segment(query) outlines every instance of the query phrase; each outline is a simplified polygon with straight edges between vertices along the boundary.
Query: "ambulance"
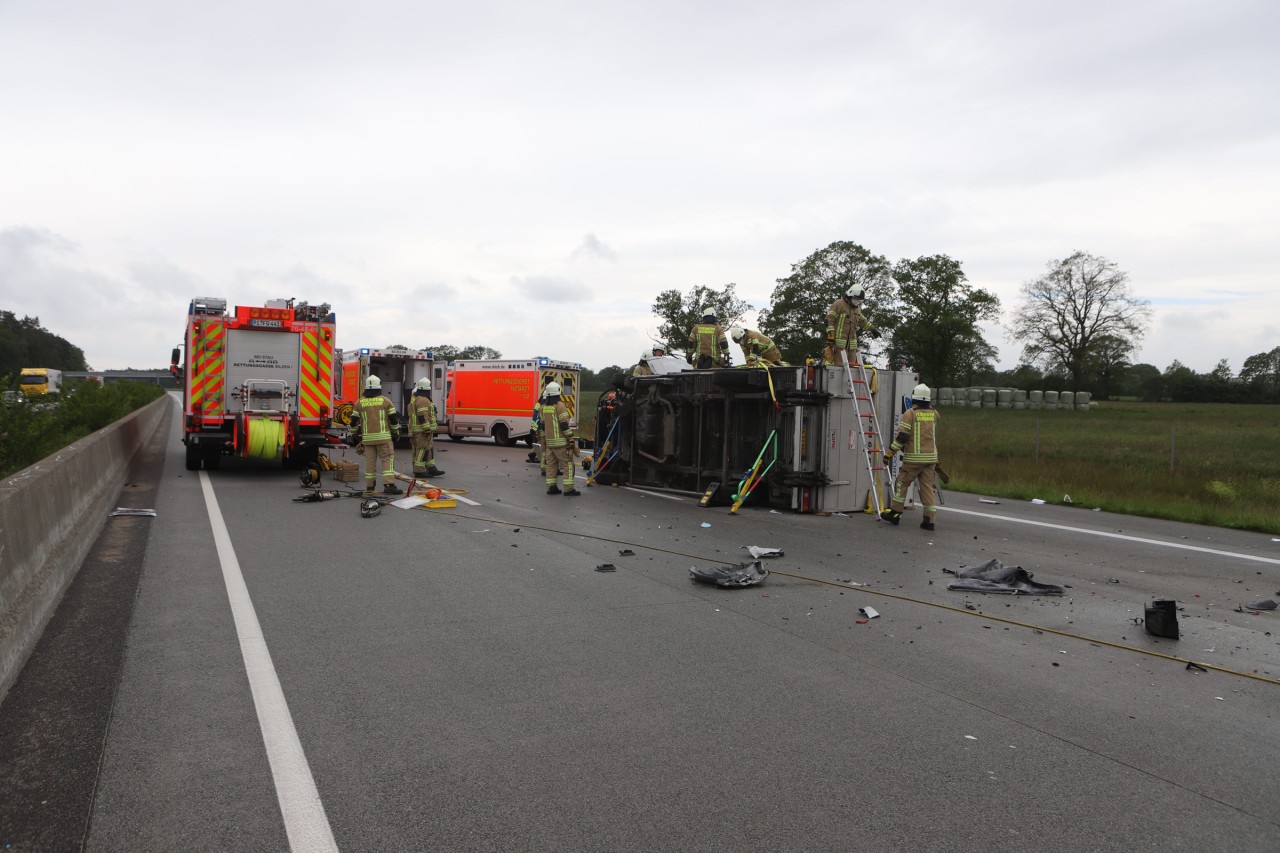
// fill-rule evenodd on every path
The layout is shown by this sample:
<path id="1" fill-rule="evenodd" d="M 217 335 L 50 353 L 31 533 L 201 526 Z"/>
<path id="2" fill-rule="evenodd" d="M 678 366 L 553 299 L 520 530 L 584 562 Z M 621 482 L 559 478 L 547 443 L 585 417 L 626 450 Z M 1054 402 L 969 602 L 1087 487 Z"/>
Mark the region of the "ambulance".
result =
<path id="1" fill-rule="evenodd" d="M 492 438 L 498 445 L 511 446 L 523 438 L 530 446 L 537 440 L 532 431 L 533 411 L 546 384 L 555 380 L 562 388 L 561 401 L 568 407 L 571 417 L 577 418 L 581 364 L 540 357 L 531 359 L 456 360 L 445 367 L 436 366 L 436 389 L 443 378 L 443 406 L 439 406 L 439 432 L 458 442 L 468 437 Z"/>
<path id="2" fill-rule="evenodd" d="M 382 394 L 390 399 L 402 416 L 407 413 L 415 385 L 420 378 L 433 378 L 433 352 L 392 345 L 383 349 L 365 347 L 340 351 L 339 356 L 341 379 L 334 411 L 334 426 L 339 429 L 349 427 L 354 404 L 363 393 L 365 381 L 372 375 L 380 378 Z M 408 442 L 407 430 L 401 434 L 402 442 Z"/>

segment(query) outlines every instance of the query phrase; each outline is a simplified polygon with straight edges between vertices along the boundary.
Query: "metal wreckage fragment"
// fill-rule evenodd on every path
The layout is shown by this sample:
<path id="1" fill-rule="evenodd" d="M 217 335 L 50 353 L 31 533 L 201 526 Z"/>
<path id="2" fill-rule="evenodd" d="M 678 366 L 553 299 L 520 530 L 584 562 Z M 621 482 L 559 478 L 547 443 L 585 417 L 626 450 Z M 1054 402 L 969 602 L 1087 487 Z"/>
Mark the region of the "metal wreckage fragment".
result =
<path id="1" fill-rule="evenodd" d="M 760 559 L 728 568 L 722 566 L 704 567 L 690 567 L 690 576 L 692 581 L 728 588 L 748 587 L 760 584 L 767 578 L 769 572 L 762 567 Z"/>

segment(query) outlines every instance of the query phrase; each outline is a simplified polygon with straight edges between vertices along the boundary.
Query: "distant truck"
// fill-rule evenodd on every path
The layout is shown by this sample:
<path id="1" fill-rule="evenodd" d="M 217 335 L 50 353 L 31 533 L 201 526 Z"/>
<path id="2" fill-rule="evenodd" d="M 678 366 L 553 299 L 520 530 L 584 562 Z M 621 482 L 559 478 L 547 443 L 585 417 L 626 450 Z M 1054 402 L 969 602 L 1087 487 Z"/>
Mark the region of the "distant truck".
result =
<path id="1" fill-rule="evenodd" d="M 63 374 L 61 370 L 49 368 L 23 368 L 20 373 L 19 382 L 21 390 L 29 397 L 34 397 L 47 394 L 56 395 L 61 394 Z"/>
<path id="2" fill-rule="evenodd" d="M 562 388 L 562 400 L 569 409 L 571 417 L 577 418 L 578 407 L 580 364 L 539 357 L 532 359 L 456 360 L 445 369 L 436 368 L 436 374 L 444 378 L 444 405 L 440 407 L 438 431 L 456 442 L 468 437 L 491 437 L 498 445 L 511 446 L 522 439 L 532 446 L 535 439 L 532 432 L 533 410 L 546 384 L 555 380 Z"/>
<path id="3" fill-rule="evenodd" d="M 391 400 L 401 416 L 407 413 L 415 384 L 422 378 L 434 379 L 432 372 L 434 361 L 431 351 L 399 347 L 375 348 L 364 347 L 350 350 L 340 350 L 338 359 L 341 375 L 334 412 L 334 426 L 339 429 L 349 427 L 354 404 L 362 395 L 365 382 L 372 374 L 381 380 L 382 394 Z M 408 440 L 407 430 L 400 436 L 404 442 Z"/>

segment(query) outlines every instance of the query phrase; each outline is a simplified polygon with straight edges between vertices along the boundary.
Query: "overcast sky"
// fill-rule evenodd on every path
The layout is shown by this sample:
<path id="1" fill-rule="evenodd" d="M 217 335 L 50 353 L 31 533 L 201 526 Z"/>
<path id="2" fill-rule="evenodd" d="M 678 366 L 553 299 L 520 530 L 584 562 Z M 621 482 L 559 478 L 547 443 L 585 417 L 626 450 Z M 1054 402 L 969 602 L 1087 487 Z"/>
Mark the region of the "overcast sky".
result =
<path id="1" fill-rule="evenodd" d="M 550 356 L 599 367 L 632 364 L 658 326 L 649 309 L 660 290 L 729 284 L 758 309 L 794 264 L 836 240 L 850 240 L 892 260 L 944 253 L 961 262 L 972 284 L 997 294 L 1008 317 L 1023 282 L 1043 274 L 1046 262 L 1082 250 L 1114 260 L 1155 313 L 1136 359 L 1165 368 L 1174 358 L 1201 372 L 1280 346 L 1280 5 L 1272 0 L 1035 3 L 1024 0 L 927 0 L 908 3 L 549 0 L 514 2 L 255 0 L 251 2 L 0 0 L 0 308 L 31 317 L 83 349 L 93 369 L 166 366 L 195 295 L 251 305 L 279 296 L 334 305 L 340 347 L 483 343 L 511 357 Z M 1016 365 L 1020 348 L 990 328 L 1002 368 Z"/>

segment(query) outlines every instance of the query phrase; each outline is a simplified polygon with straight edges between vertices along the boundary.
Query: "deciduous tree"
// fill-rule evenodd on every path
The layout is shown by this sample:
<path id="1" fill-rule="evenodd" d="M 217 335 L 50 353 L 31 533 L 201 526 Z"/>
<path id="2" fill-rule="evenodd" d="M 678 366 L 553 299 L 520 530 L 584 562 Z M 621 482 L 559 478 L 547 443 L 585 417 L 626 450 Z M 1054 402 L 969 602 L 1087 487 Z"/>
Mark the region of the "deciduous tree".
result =
<path id="1" fill-rule="evenodd" d="M 784 360 L 790 363 L 803 363 L 806 358 L 820 355 L 825 339 L 825 319 L 829 306 L 853 284 L 861 284 L 867 292 L 863 312 L 874 323 L 881 326 L 880 318 L 886 309 L 891 309 L 894 303 L 890 263 L 886 259 L 853 242 L 836 241 L 792 266 L 791 276 L 777 280 L 771 298 L 771 307 L 761 312 L 759 318 L 760 329 L 778 345 Z"/>
<path id="2" fill-rule="evenodd" d="M 1058 368 L 1070 375 L 1073 390 L 1081 391 L 1088 369 L 1089 359 L 1103 339 L 1120 338 L 1134 344 L 1144 335 L 1150 318 L 1150 303 L 1133 295 L 1125 272 L 1119 270 L 1116 264 L 1104 258 L 1078 251 L 1064 259 L 1049 262 L 1047 274 L 1024 284 L 1021 290 L 1023 301 L 1014 314 L 1009 337 L 1023 343 L 1023 358 L 1050 368 Z"/>
<path id="3" fill-rule="evenodd" d="M 987 291 L 970 286 L 959 262 L 945 255 L 934 255 L 913 260 L 903 259 L 895 265 L 892 275 L 897 284 L 897 310 L 894 317 L 885 317 L 883 326 L 893 330 L 886 352 L 890 363 L 912 366 L 920 375 L 921 380 L 934 386 L 966 384 L 977 374 L 991 370 L 998 353 L 984 338 L 977 324 L 982 321 L 993 321 L 999 318 L 999 299 Z"/>

